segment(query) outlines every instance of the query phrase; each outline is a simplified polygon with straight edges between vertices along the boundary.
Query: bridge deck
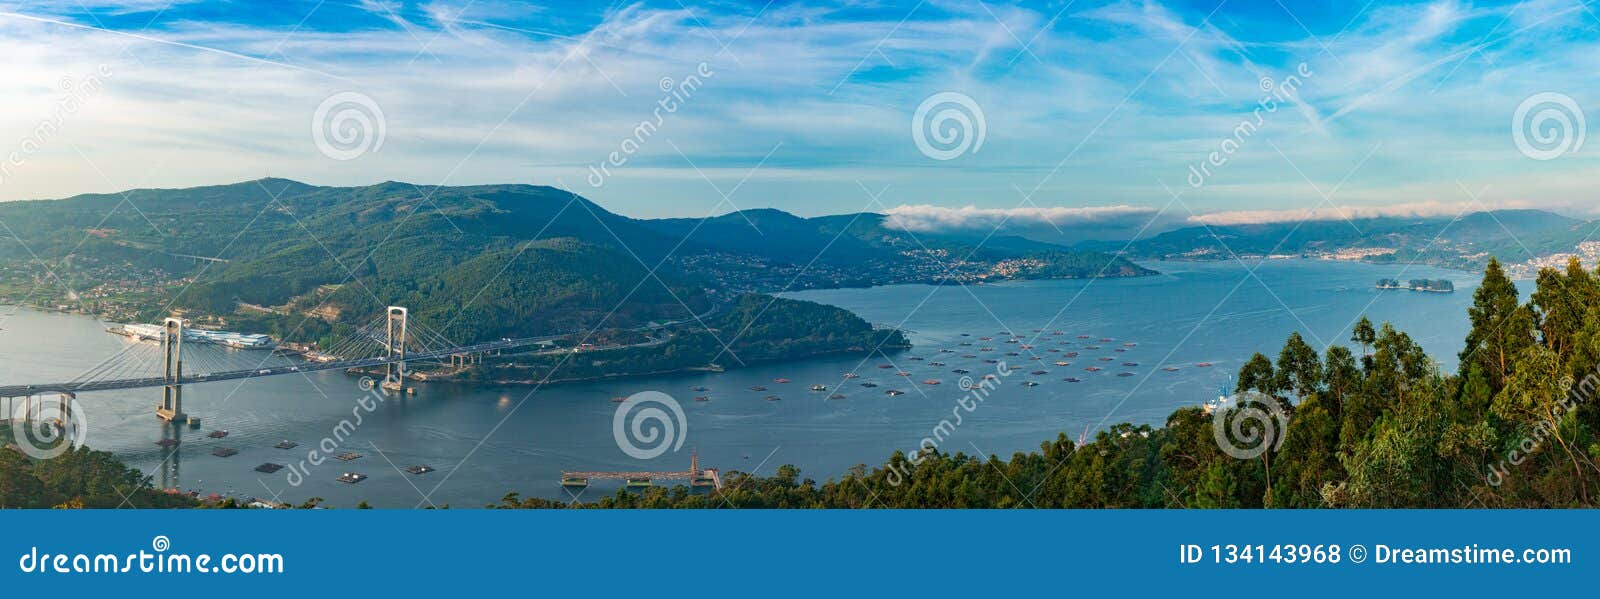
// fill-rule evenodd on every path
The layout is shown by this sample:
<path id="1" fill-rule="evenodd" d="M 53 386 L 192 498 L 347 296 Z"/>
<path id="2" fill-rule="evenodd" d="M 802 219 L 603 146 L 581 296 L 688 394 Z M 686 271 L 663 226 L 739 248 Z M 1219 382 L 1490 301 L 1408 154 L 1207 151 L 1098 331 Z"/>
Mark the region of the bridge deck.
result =
<path id="1" fill-rule="evenodd" d="M 370 367 L 401 361 L 401 357 L 384 357 L 326 362 L 311 362 L 267 368 L 229 371 L 183 376 L 179 384 L 188 384 L 272 376 L 301 372 Z M 0 385 L 0 397 L 19 397 L 52 392 L 81 392 L 156 387 L 165 386 L 162 376 L 140 378 L 97 381 L 49 383 L 18 385 Z M 504 340 L 425 352 L 409 353 L 402 359 L 409 361 L 417 361 L 441 358 L 460 353 L 472 353 L 529 346 L 561 338 L 567 335 L 552 335 L 541 337 Z"/>

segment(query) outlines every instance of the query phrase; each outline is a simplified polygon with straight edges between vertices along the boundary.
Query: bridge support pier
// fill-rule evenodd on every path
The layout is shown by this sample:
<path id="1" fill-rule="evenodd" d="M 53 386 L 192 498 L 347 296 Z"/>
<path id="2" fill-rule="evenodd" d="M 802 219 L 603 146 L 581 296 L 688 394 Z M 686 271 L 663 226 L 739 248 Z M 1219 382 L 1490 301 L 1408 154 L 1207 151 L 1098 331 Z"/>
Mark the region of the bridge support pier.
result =
<path id="1" fill-rule="evenodd" d="M 187 418 L 182 409 L 182 387 L 181 383 L 182 363 L 181 353 L 185 324 L 180 318 L 166 318 L 161 342 L 163 357 L 163 398 L 156 411 L 157 417 L 168 423 L 180 423 Z"/>

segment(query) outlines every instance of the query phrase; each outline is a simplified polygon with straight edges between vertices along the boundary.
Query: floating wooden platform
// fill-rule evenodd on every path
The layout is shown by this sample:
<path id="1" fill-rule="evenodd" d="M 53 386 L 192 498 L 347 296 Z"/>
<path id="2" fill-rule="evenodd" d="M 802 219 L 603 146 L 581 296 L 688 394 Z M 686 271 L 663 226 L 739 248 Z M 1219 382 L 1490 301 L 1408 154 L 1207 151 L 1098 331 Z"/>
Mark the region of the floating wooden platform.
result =
<path id="1" fill-rule="evenodd" d="M 240 453 L 237 449 L 226 447 L 217 447 L 212 450 L 212 455 L 219 457 L 231 457 Z"/>
<path id="2" fill-rule="evenodd" d="M 284 466 L 276 463 L 263 463 L 255 468 L 254 471 L 270 474 L 274 473 L 284 468 Z"/>

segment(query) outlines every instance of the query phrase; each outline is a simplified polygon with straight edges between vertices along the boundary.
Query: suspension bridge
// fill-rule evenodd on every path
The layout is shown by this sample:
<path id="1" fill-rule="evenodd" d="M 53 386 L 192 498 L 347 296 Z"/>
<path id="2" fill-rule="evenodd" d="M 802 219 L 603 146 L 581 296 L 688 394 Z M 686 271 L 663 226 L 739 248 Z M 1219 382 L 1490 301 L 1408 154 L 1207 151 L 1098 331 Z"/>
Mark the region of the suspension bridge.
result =
<path id="1" fill-rule="evenodd" d="M 62 404 L 80 392 L 162 387 L 162 398 L 156 409 L 156 416 L 171 423 L 187 419 L 182 409 L 182 388 L 189 384 L 257 378 L 325 370 L 385 367 L 382 388 L 395 391 L 404 390 L 407 363 L 449 360 L 452 364 L 474 362 L 478 356 L 498 351 L 545 344 L 569 336 L 565 334 L 500 340 L 460 346 L 420 323 L 410 321 L 407 308 L 392 305 L 378 318 L 326 348 L 310 354 L 314 359 L 267 365 L 270 355 L 254 368 L 239 369 L 237 359 L 229 359 L 221 353 L 184 349 L 187 323 L 179 318 L 166 318 L 156 344 L 140 341 L 132 344 L 71 380 L 51 383 L 0 385 L 0 399 L 24 398 L 53 393 L 60 394 Z"/>

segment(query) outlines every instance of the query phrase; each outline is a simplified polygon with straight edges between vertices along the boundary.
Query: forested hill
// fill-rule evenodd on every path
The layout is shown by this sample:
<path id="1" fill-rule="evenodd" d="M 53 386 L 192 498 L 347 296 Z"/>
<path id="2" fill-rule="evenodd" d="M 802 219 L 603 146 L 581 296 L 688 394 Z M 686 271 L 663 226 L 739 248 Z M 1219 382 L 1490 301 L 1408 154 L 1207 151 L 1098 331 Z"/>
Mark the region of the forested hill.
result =
<path id="1" fill-rule="evenodd" d="M 780 290 L 796 279 L 787 273 L 811 271 L 804 287 L 921 281 L 953 276 L 945 261 L 970 256 L 956 276 L 976 278 L 1123 276 L 1148 272 L 1118 258 L 1041 243 L 999 239 L 976 252 L 960 241 L 931 237 L 916 239 L 884 227 L 878 214 L 804 219 L 774 210 L 737 213 L 705 219 L 641 220 L 618 215 L 570 192 L 531 184 L 433 187 L 391 182 L 363 187 L 320 187 L 278 178 L 226 185 L 181 189 L 145 189 L 52 200 L 0 203 L 0 218 L 21 239 L 0 238 L 0 299 L 89 309 L 118 320 L 153 319 L 173 308 L 226 319 L 230 325 L 291 337 L 315 337 L 334 324 L 363 322 L 387 304 L 403 304 L 459 340 L 542 334 L 688 318 L 748 292 Z M 835 265 L 811 270 L 812 262 Z"/>

